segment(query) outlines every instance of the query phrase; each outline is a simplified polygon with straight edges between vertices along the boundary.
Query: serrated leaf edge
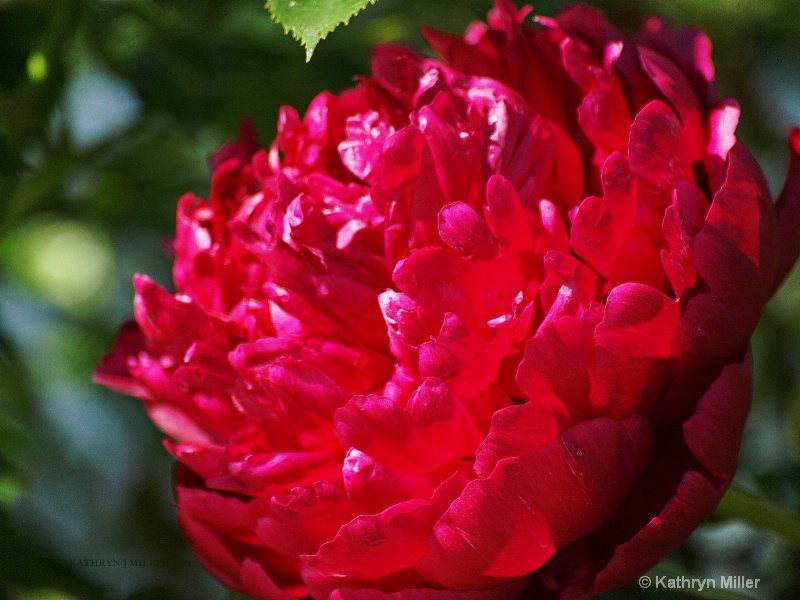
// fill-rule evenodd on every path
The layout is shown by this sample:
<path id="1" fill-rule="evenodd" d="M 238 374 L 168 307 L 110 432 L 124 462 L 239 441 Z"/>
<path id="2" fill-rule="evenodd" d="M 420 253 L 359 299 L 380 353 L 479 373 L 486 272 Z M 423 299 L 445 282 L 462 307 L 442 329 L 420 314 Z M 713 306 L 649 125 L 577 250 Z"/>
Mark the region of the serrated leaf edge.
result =
<path id="1" fill-rule="evenodd" d="M 365 0 L 364 4 L 348 17 L 340 21 L 324 31 L 319 36 L 314 42 L 304 41 L 295 30 L 276 18 L 273 5 L 273 0 L 267 0 L 265 4 L 265 9 L 270 13 L 270 18 L 276 23 L 282 26 L 285 35 L 289 35 L 303 46 L 306 50 L 306 63 L 310 62 L 313 53 L 320 41 L 325 40 L 329 34 L 333 32 L 342 25 L 347 26 L 352 18 L 363 12 L 368 6 L 376 4 L 377 0 Z"/>

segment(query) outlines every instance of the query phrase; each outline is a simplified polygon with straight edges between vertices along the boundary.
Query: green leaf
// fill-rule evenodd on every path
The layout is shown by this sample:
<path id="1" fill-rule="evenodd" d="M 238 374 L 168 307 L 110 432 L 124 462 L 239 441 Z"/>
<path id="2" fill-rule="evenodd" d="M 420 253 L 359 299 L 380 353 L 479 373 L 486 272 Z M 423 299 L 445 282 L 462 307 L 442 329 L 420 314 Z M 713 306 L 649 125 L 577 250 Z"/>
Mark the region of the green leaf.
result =
<path id="1" fill-rule="evenodd" d="M 347 25 L 350 19 L 370 4 L 374 4 L 377 0 L 267 0 L 266 7 L 270 12 L 273 20 L 282 25 L 286 33 L 291 33 L 306 49 L 306 62 L 310 61 L 318 42 L 325 38 L 341 24 Z"/>
<path id="2" fill-rule="evenodd" d="M 16 483 L 16 478 L 5 479 L 11 475 L 4 473 L 6 466 L 11 466 L 11 473 L 22 474 L 36 453 L 33 429 L 33 412 L 32 405 L 22 361 L 0 329 L 0 502 L 10 499 L 8 486 Z"/>
<path id="3" fill-rule="evenodd" d="M 795 463 L 800 465 L 800 390 L 796 390 L 792 395 L 786 408 L 784 418 L 786 433 L 788 439 L 790 456 Z"/>
<path id="4" fill-rule="evenodd" d="M 723 519 L 734 519 L 743 521 L 755 527 L 767 530 L 800 548 L 800 516 L 772 503 L 768 500 L 746 491 L 734 484 L 724 496 L 715 513 L 715 517 Z"/>

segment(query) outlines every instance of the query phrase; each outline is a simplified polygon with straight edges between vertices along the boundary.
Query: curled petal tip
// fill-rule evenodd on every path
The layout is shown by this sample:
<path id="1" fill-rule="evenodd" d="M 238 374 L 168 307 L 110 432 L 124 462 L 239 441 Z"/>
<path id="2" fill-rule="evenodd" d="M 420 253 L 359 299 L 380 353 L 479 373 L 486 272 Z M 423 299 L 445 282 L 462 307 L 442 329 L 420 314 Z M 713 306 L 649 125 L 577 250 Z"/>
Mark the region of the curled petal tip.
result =
<path id="1" fill-rule="evenodd" d="M 800 254 L 800 127 L 792 126 L 789 132 L 788 143 L 790 153 L 787 177 L 782 191 L 776 202 L 776 209 L 778 220 L 778 235 L 780 252 L 779 263 L 772 291 L 774 293 L 790 273 Z"/>
<path id="2" fill-rule="evenodd" d="M 800 128 L 794 125 L 790 128 L 789 137 L 789 143 L 791 149 L 794 154 L 800 154 Z"/>

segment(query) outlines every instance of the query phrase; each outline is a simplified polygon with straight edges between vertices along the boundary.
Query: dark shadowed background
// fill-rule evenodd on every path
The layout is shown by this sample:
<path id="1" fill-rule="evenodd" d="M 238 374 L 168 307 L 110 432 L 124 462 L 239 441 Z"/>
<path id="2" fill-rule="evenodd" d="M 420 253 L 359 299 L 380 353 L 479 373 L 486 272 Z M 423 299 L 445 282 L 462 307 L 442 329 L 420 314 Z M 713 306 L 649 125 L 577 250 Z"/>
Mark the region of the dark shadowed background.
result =
<path id="1" fill-rule="evenodd" d="M 187 190 L 206 196 L 210 181 L 208 155 L 237 132 L 241 118 L 250 116 L 264 145 L 273 138 L 279 105 L 292 104 L 300 110 L 321 90 L 349 87 L 355 75 L 368 73 L 369 48 L 383 40 L 401 41 L 424 49 L 418 30 L 424 24 L 460 33 L 471 20 L 485 17 L 489 0 L 381 0 L 320 44 L 311 63 L 305 65 L 303 49 L 271 21 L 260 0 L 0 0 L 0 600 L 221 600 L 233 597 L 202 570 L 176 528 L 171 486 L 171 459 L 138 402 L 92 385 L 91 371 L 111 344 L 116 327 L 132 313 L 132 274 L 142 271 L 169 288 L 171 263 L 162 243 L 173 232 L 176 199 Z M 720 94 L 738 97 L 743 109 L 739 133 L 760 160 L 776 193 L 786 167 L 785 136 L 790 122 L 800 123 L 800 4 L 795 0 L 597 0 L 593 2 L 626 32 L 633 32 L 646 14 L 661 14 L 677 23 L 701 25 L 713 40 Z M 756 388 L 737 484 L 796 514 L 800 497 L 800 277 L 794 277 L 770 304 L 755 338 Z M 762 579 L 754 598 L 800 599 L 800 550 L 778 536 L 721 515 L 704 526 L 664 566 L 697 578 L 736 575 Z M 686 592 L 643 591 L 635 583 L 610 598 L 687 598 Z M 564 2 L 543 0 L 535 5 L 538 14 L 554 15 Z"/>

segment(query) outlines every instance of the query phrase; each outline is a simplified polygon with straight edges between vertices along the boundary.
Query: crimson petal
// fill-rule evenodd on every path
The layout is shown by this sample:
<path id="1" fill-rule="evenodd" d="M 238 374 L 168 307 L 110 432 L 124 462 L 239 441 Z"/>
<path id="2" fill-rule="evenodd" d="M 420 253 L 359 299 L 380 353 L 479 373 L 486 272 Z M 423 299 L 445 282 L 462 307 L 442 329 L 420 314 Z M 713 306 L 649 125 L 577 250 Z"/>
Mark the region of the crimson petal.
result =
<path id="1" fill-rule="evenodd" d="M 773 291 L 779 286 L 788 275 L 800 254 L 800 235 L 798 231 L 800 227 L 800 129 L 793 128 L 789 136 L 790 157 L 788 173 L 783 190 L 776 203 L 776 208 L 778 219 L 778 230 L 780 254 L 779 264 L 773 286 Z"/>
<path id="2" fill-rule="evenodd" d="M 653 447 L 653 433 L 645 418 L 635 417 L 622 421 L 599 419 L 586 421 L 568 430 L 558 438 L 522 457 L 501 460 L 489 478 L 472 481 L 434 527 L 429 554 L 415 567 L 428 581 L 453 589 L 482 589 L 496 586 L 506 578 L 521 576 L 541 566 L 558 548 L 591 532 L 603 523 L 626 495 L 632 483 L 646 465 Z"/>

